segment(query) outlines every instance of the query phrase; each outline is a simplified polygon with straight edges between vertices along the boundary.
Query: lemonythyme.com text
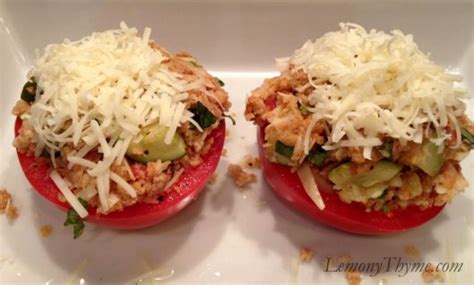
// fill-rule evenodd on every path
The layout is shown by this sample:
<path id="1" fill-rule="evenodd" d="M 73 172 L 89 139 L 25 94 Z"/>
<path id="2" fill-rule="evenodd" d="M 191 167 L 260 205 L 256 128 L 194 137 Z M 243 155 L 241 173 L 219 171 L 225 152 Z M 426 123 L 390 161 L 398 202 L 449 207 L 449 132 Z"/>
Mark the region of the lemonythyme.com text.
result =
<path id="1" fill-rule="evenodd" d="M 332 257 L 326 257 L 324 272 L 359 272 L 367 274 L 372 277 L 385 272 L 395 272 L 400 278 L 411 272 L 423 272 L 427 268 L 433 266 L 437 272 L 460 272 L 463 266 L 463 262 L 441 262 L 435 263 L 419 261 L 418 262 L 406 261 L 399 257 L 384 257 L 378 261 L 351 261 L 335 263 Z"/>

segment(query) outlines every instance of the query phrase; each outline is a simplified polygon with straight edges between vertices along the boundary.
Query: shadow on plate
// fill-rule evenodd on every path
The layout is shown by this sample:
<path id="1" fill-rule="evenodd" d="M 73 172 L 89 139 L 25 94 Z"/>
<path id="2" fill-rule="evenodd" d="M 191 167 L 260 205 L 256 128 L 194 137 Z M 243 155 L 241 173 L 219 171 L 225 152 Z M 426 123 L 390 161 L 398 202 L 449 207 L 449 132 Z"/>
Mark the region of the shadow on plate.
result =
<path id="1" fill-rule="evenodd" d="M 338 257 L 350 255 L 353 262 L 381 262 L 390 258 L 400 258 L 404 262 L 410 262 L 423 261 L 427 262 L 440 261 L 446 261 L 449 257 L 445 256 L 446 246 L 445 242 L 439 243 L 439 239 L 447 242 L 450 233 L 442 233 L 448 235 L 443 238 L 434 238 L 435 233 L 440 235 L 440 228 L 451 230 L 451 226 L 459 226 L 462 217 L 456 217 L 459 221 L 448 223 L 448 217 L 446 209 L 433 220 L 419 227 L 403 233 L 389 235 L 367 236 L 352 234 L 340 231 L 318 223 L 295 210 L 274 194 L 269 185 L 266 181 L 262 181 L 262 186 L 259 192 L 260 200 L 265 201 L 265 206 L 258 211 L 265 211 L 271 216 L 272 223 L 268 224 L 259 223 L 259 219 L 245 219 L 245 223 L 240 223 L 239 228 L 243 234 L 256 242 L 263 255 L 275 254 L 280 257 L 282 270 L 288 271 L 290 279 L 297 280 L 297 276 L 292 276 L 299 270 L 292 268 L 294 261 L 299 259 L 299 250 L 303 247 L 308 247 L 314 251 L 314 258 L 307 266 L 314 267 L 311 271 L 314 280 L 334 280 L 328 275 L 344 273 L 330 273 L 339 262 Z M 454 205 L 447 205 L 447 207 L 455 207 L 464 209 L 467 217 L 473 202 L 465 195 L 460 195 Z M 455 261 L 462 261 L 456 259 L 469 239 L 465 238 L 459 238 L 460 244 L 450 245 L 452 252 L 448 253 Z M 408 256 L 404 248 L 409 245 L 413 245 L 421 252 L 418 257 Z M 424 260 L 424 255 L 433 258 L 432 252 L 438 252 L 442 248 L 442 256 L 434 256 L 437 260 Z M 290 251 L 289 249 L 288 242 L 294 247 Z M 328 257 L 333 260 L 328 266 Z M 262 235 L 263 230 L 268 234 Z M 466 230 L 466 235 L 470 233 Z M 300 264 L 299 260 L 296 264 Z"/>
<path id="2" fill-rule="evenodd" d="M 225 215 L 220 215 L 219 221 L 206 221 L 205 204 L 209 204 L 216 211 L 231 211 L 233 204 L 233 197 L 229 191 L 220 191 L 207 187 L 196 200 L 171 219 L 150 228 L 138 231 L 123 231 L 104 228 L 87 223 L 83 235 L 77 239 L 73 239 L 72 227 L 63 227 L 66 213 L 56 208 L 40 196 L 26 182 L 21 189 L 29 193 L 22 193 L 21 199 L 31 199 L 31 208 L 20 209 L 24 214 L 16 223 L 33 223 L 34 227 L 27 234 L 31 236 L 30 241 L 15 238 L 20 232 L 9 234 L 4 235 L 9 241 L 9 246 L 14 251 L 16 259 L 20 259 L 27 267 L 39 273 L 54 284 L 65 283 L 79 283 L 81 279 L 90 284 L 112 284 L 128 282 L 135 284 L 167 279 L 171 281 L 176 277 L 189 271 L 198 263 L 206 258 L 215 246 L 223 233 Z M 5 177 L 13 177 L 17 174 L 19 165 L 16 161 L 16 155 L 10 158 L 12 167 L 6 170 Z M 49 223 L 53 228 L 53 232 L 48 238 L 42 238 L 39 233 L 39 227 Z M 212 229 L 199 232 L 200 224 L 212 222 Z M 54 262 L 57 268 L 52 269 L 42 266 Z M 59 276 L 52 276 L 60 267 L 64 273 Z M 33 221 L 25 221 L 28 217 L 31 210 Z M 50 260 L 43 260 L 47 254 Z"/>

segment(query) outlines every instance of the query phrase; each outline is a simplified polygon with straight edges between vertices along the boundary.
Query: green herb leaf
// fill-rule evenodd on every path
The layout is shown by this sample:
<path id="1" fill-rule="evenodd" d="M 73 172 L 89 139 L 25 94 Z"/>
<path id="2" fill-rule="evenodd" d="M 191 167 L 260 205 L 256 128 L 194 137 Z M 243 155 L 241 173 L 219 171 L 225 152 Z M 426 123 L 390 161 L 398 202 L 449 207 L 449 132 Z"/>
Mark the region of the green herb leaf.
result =
<path id="1" fill-rule="evenodd" d="M 462 138 L 466 140 L 471 144 L 474 144 L 474 135 L 470 133 L 467 129 L 463 128 L 465 129 L 462 129 L 461 134 Z"/>
<path id="2" fill-rule="evenodd" d="M 224 117 L 228 118 L 232 121 L 232 125 L 236 125 L 236 122 L 234 118 L 230 115 L 224 113 L 223 116 Z"/>
<path id="3" fill-rule="evenodd" d="M 216 118 L 201 102 L 197 102 L 196 106 L 192 108 L 188 109 L 194 114 L 193 118 L 199 125 L 203 129 L 208 127 L 215 123 L 216 122 Z"/>
<path id="4" fill-rule="evenodd" d="M 323 149 L 319 147 L 315 147 L 317 148 L 313 148 L 309 153 L 306 158 L 306 162 L 307 161 L 317 166 L 321 166 L 325 161 L 328 155 L 328 153 Z"/>
<path id="5" fill-rule="evenodd" d="M 213 77 L 219 82 L 220 86 L 223 86 L 221 87 L 225 86 L 225 84 L 220 78 L 216 77 Z"/>
<path id="6" fill-rule="evenodd" d="M 85 225 L 83 221 L 76 211 L 72 208 L 68 210 L 67 215 L 66 222 L 65 220 L 64 226 L 72 225 L 73 229 L 74 239 L 78 238 L 83 232 Z M 88 202 L 81 198 L 78 198 L 79 202 L 87 209 L 88 204 L 86 203 Z"/>
<path id="7" fill-rule="evenodd" d="M 377 198 L 380 199 L 384 199 L 387 194 L 387 190 L 386 190 Z"/>
<path id="8" fill-rule="evenodd" d="M 277 141 L 275 147 L 275 152 L 287 158 L 291 158 L 292 154 L 293 154 L 294 148 L 293 146 L 288 146 L 284 144 L 280 141 Z"/>
<path id="9" fill-rule="evenodd" d="M 387 204 L 385 204 L 382 206 L 382 210 L 384 213 L 388 213 L 390 210 Z"/>
<path id="10" fill-rule="evenodd" d="M 393 141 L 385 141 L 383 145 L 383 148 L 378 151 L 381 153 L 384 158 L 390 158 L 392 154 L 393 145 Z"/>
<path id="11" fill-rule="evenodd" d="M 298 102 L 298 108 L 302 114 L 303 116 L 307 116 L 310 115 L 310 111 L 308 110 L 306 106 Z"/>
<path id="12" fill-rule="evenodd" d="M 199 68 L 203 66 L 198 63 L 196 62 L 198 61 L 192 60 L 188 62 L 195 67 Z"/>
<path id="13" fill-rule="evenodd" d="M 24 84 L 21 94 L 21 99 L 29 103 L 33 102 L 35 100 L 37 84 L 35 81 L 29 81 Z"/>

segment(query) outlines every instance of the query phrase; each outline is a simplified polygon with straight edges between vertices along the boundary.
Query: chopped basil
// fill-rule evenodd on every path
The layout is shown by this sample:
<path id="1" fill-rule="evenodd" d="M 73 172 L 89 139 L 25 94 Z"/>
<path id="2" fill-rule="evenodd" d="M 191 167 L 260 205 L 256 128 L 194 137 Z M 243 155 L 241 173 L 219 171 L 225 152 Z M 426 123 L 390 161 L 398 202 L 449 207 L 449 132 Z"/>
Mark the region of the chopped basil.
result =
<path id="1" fill-rule="evenodd" d="M 21 94 L 21 99 L 29 103 L 33 102 L 35 100 L 37 84 L 35 81 L 29 81 L 24 84 Z"/>
<path id="2" fill-rule="evenodd" d="M 196 62 L 198 61 L 192 60 L 188 62 L 195 67 L 199 68 L 203 66 L 198 63 Z"/>
<path id="3" fill-rule="evenodd" d="M 385 213 L 389 212 L 390 210 L 387 204 L 384 204 L 382 207 L 382 211 Z"/>
<path id="4" fill-rule="evenodd" d="M 390 158 L 392 155 L 393 141 L 385 141 L 383 145 L 383 148 L 378 151 L 381 153 L 384 158 Z"/>
<path id="5" fill-rule="evenodd" d="M 317 166 L 321 166 L 325 161 L 328 155 L 328 153 L 323 149 L 319 147 L 315 147 L 317 148 L 313 148 L 309 153 L 306 158 L 307 161 Z"/>
<path id="6" fill-rule="evenodd" d="M 474 144 L 474 135 L 470 133 L 467 129 L 462 129 L 461 134 L 462 138 L 466 140 L 471 144 Z"/>
<path id="7" fill-rule="evenodd" d="M 74 239 L 78 238 L 83 232 L 85 225 L 82 219 L 76 211 L 72 208 L 68 210 L 67 214 L 67 218 L 64 224 L 64 226 L 73 225 L 73 229 Z M 81 198 L 78 198 L 79 202 L 87 209 L 88 203 L 87 205 L 87 201 L 86 201 Z"/>
<path id="8" fill-rule="evenodd" d="M 221 87 L 225 86 L 225 84 L 220 78 L 216 77 L 213 77 L 219 82 L 220 86 L 223 86 Z"/>
<path id="9" fill-rule="evenodd" d="M 307 116 L 311 113 L 310 112 L 305 105 L 298 102 L 298 108 L 302 114 L 303 116 Z"/>
<path id="10" fill-rule="evenodd" d="M 205 106 L 205 105 L 200 102 L 197 102 L 197 103 L 194 107 L 189 109 L 194 115 L 193 118 L 199 125 L 203 129 L 208 127 L 215 123 L 216 122 L 216 118 Z"/>
<path id="11" fill-rule="evenodd" d="M 380 199 L 384 199 L 387 194 L 387 190 L 386 190 L 377 198 Z"/>
<path id="12" fill-rule="evenodd" d="M 232 125 L 236 125 L 236 122 L 234 118 L 230 115 L 224 113 L 223 116 L 224 117 L 228 118 L 232 121 Z"/>
<path id="13" fill-rule="evenodd" d="M 284 144 L 280 141 L 277 141 L 275 147 L 275 152 L 287 158 L 291 158 L 292 154 L 293 156 L 294 147 L 292 146 L 288 146 Z"/>

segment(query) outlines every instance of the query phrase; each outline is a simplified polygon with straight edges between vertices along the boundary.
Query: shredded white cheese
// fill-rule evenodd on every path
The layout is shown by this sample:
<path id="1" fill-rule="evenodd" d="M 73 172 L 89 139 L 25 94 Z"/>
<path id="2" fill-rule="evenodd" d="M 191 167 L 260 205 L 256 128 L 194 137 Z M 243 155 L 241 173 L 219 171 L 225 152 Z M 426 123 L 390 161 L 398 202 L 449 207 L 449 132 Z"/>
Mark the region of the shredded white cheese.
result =
<path id="1" fill-rule="evenodd" d="M 50 176 L 53 181 L 64 196 L 66 200 L 71 206 L 78 214 L 81 218 L 84 218 L 88 216 L 88 212 L 87 211 L 82 205 L 79 201 L 78 199 L 72 192 L 65 181 L 59 174 L 56 170 L 52 170 L 54 171 L 51 171 Z"/>
<path id="2" fill-rule="evenodd" d="M 341 31 L 328 33 L 314 42 L 308 41 L 290 57 L 278 59 L 277 64 L 281 71 L 290 69 L 295 72 L 301 70 L 307 74 L 310 85 L 316 89 L 308 96 L 313 121 L 304 138 L 304 150 L 306 154 L 311 150 L 310 134 L 316 121 L 325 120 L 331 127 L 331 133 L 324 147 L 328 150 L 346 146 L 363 147 L 365 159 L 371 159 L 372 148 L 381 145 L 380 135 L 421 143 L 424 125 L 431 124 L 436 130 L 437 137 L 432 140 L 440 146 L 448 137 L 446 128 L 450 123 L 457 131 L 457 144 L 461 142 L 458 123 L 456 118 L 464 113 L 465 103 L 461 100 L 469 97 L 465 90 L 456 87 L 456 82 L 462 81 L 462 76 L 447 73 L 442 67 L 432 62 L 426 54 L 419 50 L 411 35 L 406 35 L 396 29 L 389 34 L 374 30 L 367 31 L 361 26 L 354 24 L 341 24 Z"/>
<path id="3" fill-rule="evenodd" d="M 325 206 L 325 205 L 320 193 L 309 165 L 305 163 L 300 167 L 297 171 L 298 176 L 303 185 L 303 187 L 308 195 L 320 210 L 324 210 Z"/>
<path id="4" fill-rule="evenodd" d="M 58 151 L 66 144 L 72 144 L 80 150 L 67 156 L 69 170 L 76 164 L 88 168 L 88 173 L 97 178 L 97 190 L 102 208 L 106 213 L 110 207 L 110 180 L 116 183 L 132 197 L 136 197 L 136 192 L 128 183 L 110 170 L 112 164 L 122 165 L 127 147 L 137 135 L 142 127 L 156 122 L 169 128 L 164 142 L 169 144 L 181 124 L 187 121 L 196 124 L 192 119 L 193 114 L 186 110 L 183 101 L 189 97 L 188 91 L 192 89 L 205 89 L 203 80 L 199 79 L 193 82 L 187 82 L 180 74 L 170 71 L 165 63 L 167 59 L 163 53 L 149 46 L 151 28 L 146 28 L 140 38 L 135 28 L 131 28 L 122 22 L 119 29 L 96 33 L 74 42 L 67 40 L 60 44 L 53 44 L 46 47 L 28 74 L 28 78 L 34 78 L 38 85 L 36 100 L 32 106 L 28 119 L 38 135 L 38 146 L 35 152 L 39 155 L 44 148 L 49 149 L 54 163 L 54 150 Z M 83 158 L 89 151 L 96 149 L 104 155 L 101 161 L 93 162 Z M 69 195 L 65 198 L 77 210 L 78 201 Z M 54 171 L 56 182 L 61 191 L 65 190 L 58 174 Z M 127 170 L 133 175 L 127 163 Z"/>

